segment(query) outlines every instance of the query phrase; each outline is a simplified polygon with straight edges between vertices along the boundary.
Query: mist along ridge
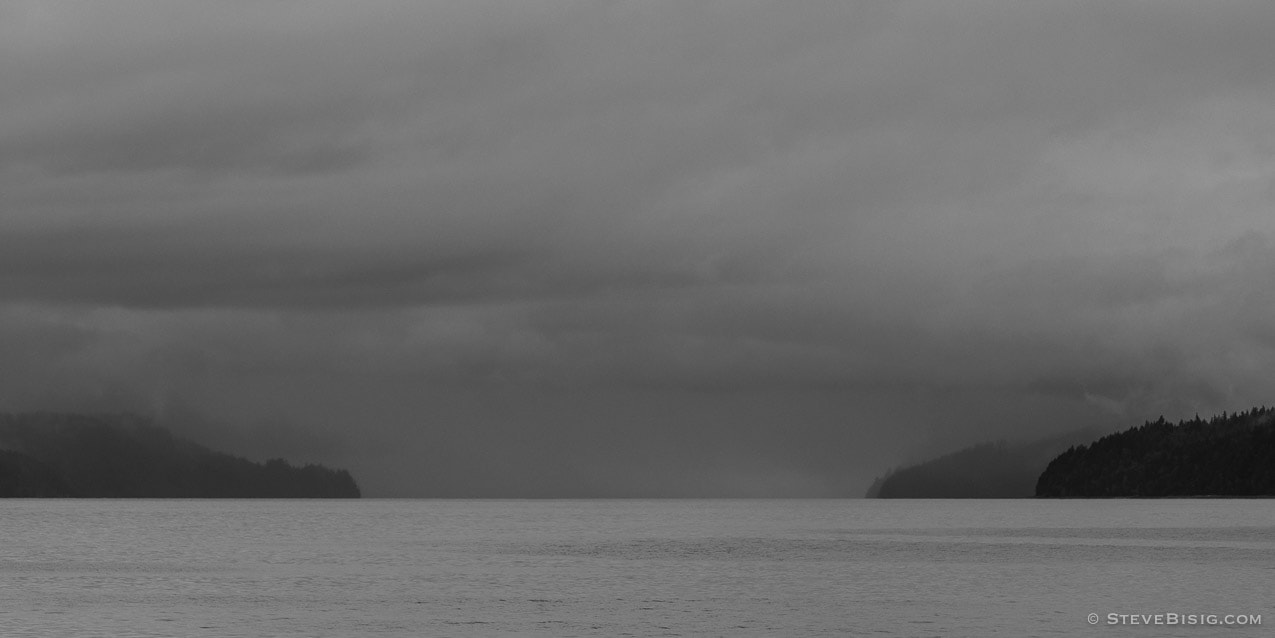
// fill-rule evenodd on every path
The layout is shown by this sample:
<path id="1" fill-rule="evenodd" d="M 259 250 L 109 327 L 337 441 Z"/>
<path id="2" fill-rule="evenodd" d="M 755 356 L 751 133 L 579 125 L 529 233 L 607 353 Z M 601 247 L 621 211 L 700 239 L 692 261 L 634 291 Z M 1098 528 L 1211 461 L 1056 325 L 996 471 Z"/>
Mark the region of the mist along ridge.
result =
<path id="1" fill-rule="evenodd" d="M 1049 463 L 1036 484 L 1036 495 L 1040 497 L 1189 497 L 1194 496 L 1275 497 L 1275 409 L 1260 407 L 1244 412 L 1216 416 L 1205 421 L 1199 417 L 1173 424 L 1163 418 L 1104 437 L 1090 444 L 1072 447 Z"/>
<path id="2" fill-rule="evenodd" d="M 1000 442 L 979 444 L 914 465 L 895 469 L 876 479 L 865 494 L 865 498 L 1032 498 L 1039 476 L 1050 460 L 1069 446 L 1092 440 L 1100 434 L 1100 430 L 1089 428 L 1030 442 Z"/>
<path id="3" fill-rule="evenodd" d="M 361 492 L 349 472 L 311 464 L 297 468 L 281 458 L 259 463 L 213 450 L 174 436 L 167 430 L 139 417 L 128 415 L 101 415 L 34 413 L 30 414 L 0 414 L 0 497 L 213 498 L 358 498 Z"/>

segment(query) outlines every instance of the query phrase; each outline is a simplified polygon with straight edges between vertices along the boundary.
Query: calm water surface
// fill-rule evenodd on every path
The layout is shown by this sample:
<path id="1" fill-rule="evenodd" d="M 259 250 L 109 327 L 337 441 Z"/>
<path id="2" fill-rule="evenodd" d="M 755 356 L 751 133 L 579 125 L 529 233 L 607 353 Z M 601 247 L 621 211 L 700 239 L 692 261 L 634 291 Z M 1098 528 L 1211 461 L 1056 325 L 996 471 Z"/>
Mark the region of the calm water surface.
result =
<path id="1" fill-rule="evenodd" d="M 0 500 L 0 636 L 1165 636 L 1275 636 L 1275 500 L 981 501 L 750 501 L 439 501 L 419 500 L 291 501 Z M 1261 614 L 1262 626 L 1108 626 L 1108 614 Z M 1100 625 L 1089 625 L 1089 613 L 1100 614 Z"/>

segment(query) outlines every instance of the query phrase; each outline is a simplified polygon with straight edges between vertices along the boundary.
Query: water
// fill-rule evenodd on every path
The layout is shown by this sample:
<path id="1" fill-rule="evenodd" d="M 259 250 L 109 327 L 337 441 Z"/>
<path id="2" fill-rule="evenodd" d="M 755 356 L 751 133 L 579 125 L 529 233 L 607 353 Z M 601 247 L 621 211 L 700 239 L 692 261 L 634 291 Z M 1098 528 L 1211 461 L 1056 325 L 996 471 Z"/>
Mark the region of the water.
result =
<path id="1" fill-rule="evenodd" d="M 1258 500 L 965 501 L 414 501 L 410 500 L 280 501 L 0 500 L 0 636 L 1270 636 L 1275 616 L 1275 502 Z M 1262 614 L 1262 626 L 1108 626 L 1108 614 Z M 1100 614 L 1100 625 L 1089 625 L 1088 613 Z"/>

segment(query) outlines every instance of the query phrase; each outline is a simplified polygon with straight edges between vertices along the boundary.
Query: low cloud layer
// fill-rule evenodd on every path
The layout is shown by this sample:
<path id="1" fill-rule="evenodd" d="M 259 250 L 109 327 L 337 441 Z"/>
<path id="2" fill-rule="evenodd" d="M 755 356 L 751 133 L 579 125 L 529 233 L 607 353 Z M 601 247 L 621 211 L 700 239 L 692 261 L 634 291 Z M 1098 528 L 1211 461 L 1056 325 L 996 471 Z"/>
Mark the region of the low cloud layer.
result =
<path id="1" fill-rule="evenodd" d="M 854 495 L 885 467 L 988 438 L 1033 436 L 1086 425 L 1116 426 L 1271 403 L 1275 346 L 1275 216 L 1275 44 L 1275 12 L 1264 3 L 917 3 L 561 2 L 263 3 L 227 9 L 191 2 L 9 3 L 0 8 L 0 380 L 3 409 L 131 409 L 167 418 L 203 438 L 254 453 L 295 455 L 352 466 L 372 495 Z"/>

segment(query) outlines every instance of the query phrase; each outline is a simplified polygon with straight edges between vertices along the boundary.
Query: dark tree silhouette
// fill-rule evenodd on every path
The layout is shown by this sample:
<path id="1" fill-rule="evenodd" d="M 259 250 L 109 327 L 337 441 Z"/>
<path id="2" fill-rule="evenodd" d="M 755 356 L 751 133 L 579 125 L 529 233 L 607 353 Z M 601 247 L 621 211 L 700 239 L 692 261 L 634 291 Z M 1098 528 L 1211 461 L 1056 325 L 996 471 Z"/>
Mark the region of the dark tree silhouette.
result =
<path id="1" fill-rule="evenodd" d="M 1051 461 L 1037 482 L 1036 495 L 1042 497 L 1164 497 L 1187 496 L 1275 496 L 1275 413 L 1265 406 L 1233 414 L 1223 413 L 1206 421 L 1198 417 L 1173 424 L 1162 418 L 1067 450 Z"/>

